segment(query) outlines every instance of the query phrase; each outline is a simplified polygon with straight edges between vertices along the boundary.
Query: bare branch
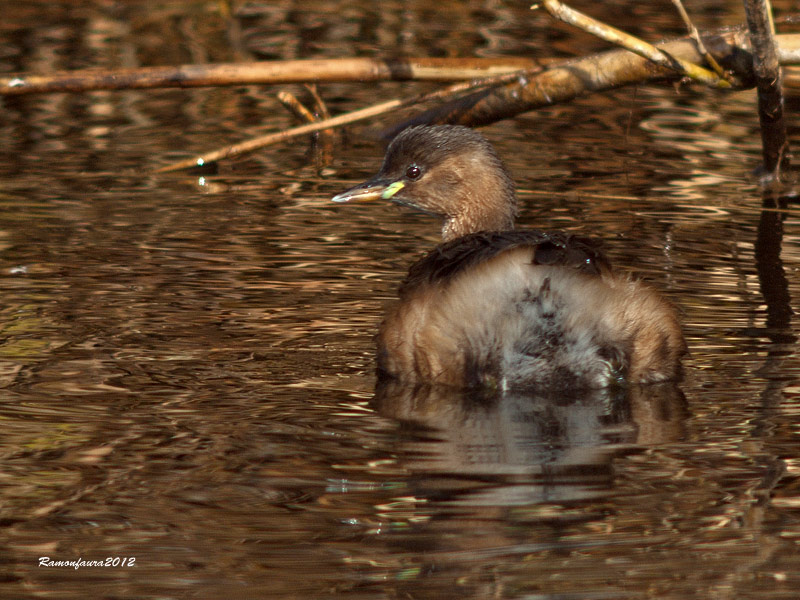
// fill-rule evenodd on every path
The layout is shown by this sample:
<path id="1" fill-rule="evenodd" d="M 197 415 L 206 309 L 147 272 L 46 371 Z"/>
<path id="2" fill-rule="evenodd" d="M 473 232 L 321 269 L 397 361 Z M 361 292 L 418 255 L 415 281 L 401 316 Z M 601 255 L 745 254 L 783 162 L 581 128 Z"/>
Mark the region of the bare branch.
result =
<path id="1" fill-rule="evenodd" d="M 517 76 L 516 72 L 511 74 L 472 82 L 456 84 L 442 90 L 405 99 L 395 99 L 352 112 L 278 132 L 273 133 L 238 144 L 205 153 L 200 156 L 170 164 L 160 168 L 156 172 L 162 173 L 201 166 L 213 162 L 251 152 L 263 147 L 298 136 L 352 123 L 381 115 L 401 107 L 450 96 L 490 85 L 501 83 Z"/>
<path id="2" fill-rule="evenodd" d="M 155 88 L 219 86 L 349 81 L 425 80 L 446 81 L 461 81 L 537 67 L 537 63 L 532 59 L 503 57 L 494 59 L 478 58 L 416 58 L 389 60 L 364 58 L 270 61 L 226 64 L 186 65 L 174 67 L 147 67 L 130 69 L 94 70 L 59 72 L 48 75 L 22 74 L 0 76 L 0 95 L 14 95 L 61 92 L 83 92 L 96 90 L 149 89 Z"/>
<path id="3" fill-rule="evenodd" d="M 692 79 L 713 87 L 730 88 L 731 83 L 712 72 L 691 62 L 675 57 L 664 51 L 632 35 L 603 23 L 569 7 L 556 0 L 542 0 L 542 6 L 555 18 L 579 28 L 600 38 L 620 46 L 643 57 L 664 68 L 672 69 L 679 73 Z M 538 8 L 537 4 L 532 8 Z"/>

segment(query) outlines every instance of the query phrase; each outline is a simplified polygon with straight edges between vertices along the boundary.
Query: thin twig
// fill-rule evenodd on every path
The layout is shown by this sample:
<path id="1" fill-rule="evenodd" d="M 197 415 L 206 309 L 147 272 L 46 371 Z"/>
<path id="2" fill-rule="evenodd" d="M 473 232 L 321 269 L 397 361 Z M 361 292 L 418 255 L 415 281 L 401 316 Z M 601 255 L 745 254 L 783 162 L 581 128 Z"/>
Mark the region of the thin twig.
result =
<path id="1" fill-rule="evenodd" d="M 327 128 L 317 133 L 313 149 L 315 168 L 319 171 L 333 163 L 333 153 L 335 138 L 333 129 Z M 324 101 L 318 91 L 316 84 L 306 84 L 304 87 L 308 90 L 314 103 L 314 112 L 310 116 L 312 121 L 316 122 L 330 118 L 330 114 Z"/>
<path id="2" fill-rule="evenodd" d="M 316 122 L 318 120 L 313 113 L 300 102 L 295 95 L 288 91 L 282 90 L 277 95 L 278 100 L 293 114 L 302 121 L 308 123 Z"/>
<path id="3" fill-rule="evenodd" d="M 324 167 L 332 164 L 335 141 L 334 130 L 329 128 L 319 132 L 316 148 L 315 157 L 315 161 L 318 171 Z M 304 85 L 311 95 L 314 102 L 314 113 L 317 120 L 322 120 L 329 119 L 331 116 L 326 104 L 317 89 L 317 85 L 312 83 Z"/>
<path id="4" fill-rule="evenodd" d="M 642 40 L 590 17 L 563 4 L 557 0 L 542 0 L 542 6 L 555 18 L 579 28 L 595 36 L 620 46 L 645 58 L 662 67 L 671 69 L 683 75 L 712 87 L 725 88 L 732 87 L 730 82 L 719 77 L 714 73 L 698 65 L 674 57 Z M 530 8 L 538 9 L 539 5 L 534 5 Z"/>
<path id="5" fill-rule="evenodd" d="M 334 117 L 266 135 L 220 149 L 208 152 L 196 157 L 166 165 L 156 170 L 157 174 L 196 167 L 228 158 L 248 153 L 269 145 L 295 137 L 325 129 L 342 126 L 384 114 L 402 107 L 438 99 L 483 87 L 506 82 L 519 77 L 518 72 L 470 82 L 462 82 L 437 91 L 404 99 L 395 99 Z"/>
<path id="6" fill-rule="evenodd" d="M 724 70 L 708 51 L 703 43 L 698 30 L 694 25 L 683 5 L 682 0 L 672 0 L 686 26 L 690 36 L 694 40 L 697 45 L 698 50 L 703 56 L 706 62 L 714 71 L 718 76 L 727 80 L 729 76 L 725 72 Z"/>
<path id="7" fill-rule="evenodd" d="M 325 102 L 319 93 L 316 84 L 306 84 L 305 86 L 313 97 L 315 104 L 315 111 L 321 119 L 326 119 L 330 118 L 330 113 Z"/>
<path id="8" fill-rule="evenodd" d="M 333 127 L 341 126 L 383 114 L 405 105 L 403 100 L 394 99 L 386 102 L 348 113 L 329 119 L 295 127 L 290 129 L 269 134 L 220 149 L 207 152 L 199 156 L 170 164 L 157 169 L 155 173 L 163 173 L 201 166 L 228 158 L 243 155 L 269 145 L 295 137 Z"/>

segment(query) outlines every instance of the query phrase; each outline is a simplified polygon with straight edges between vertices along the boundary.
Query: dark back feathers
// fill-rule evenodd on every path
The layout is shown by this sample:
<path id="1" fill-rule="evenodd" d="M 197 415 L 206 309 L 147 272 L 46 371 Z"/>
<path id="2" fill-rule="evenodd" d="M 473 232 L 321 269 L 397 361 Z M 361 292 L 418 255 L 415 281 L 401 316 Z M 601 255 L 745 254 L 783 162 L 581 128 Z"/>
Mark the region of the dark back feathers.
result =
<path id="1" fill-rule="evenodd" d="M 572 267 L 581 272 L 597 275 L 610 269 L 610 263 L 600 249 L 601 244 L 598 240 L 575 236 L 562 232 L 547 232 L 536 230 L 511 230 L 473 233 L 440 245 L 411 266 L 408 274 L 400 289 L 401 295 L 423 285 L 443 282 L 470 268 L 513 248 L 529 246 L 534 250 L 532 265 L 542 265 Z"/>

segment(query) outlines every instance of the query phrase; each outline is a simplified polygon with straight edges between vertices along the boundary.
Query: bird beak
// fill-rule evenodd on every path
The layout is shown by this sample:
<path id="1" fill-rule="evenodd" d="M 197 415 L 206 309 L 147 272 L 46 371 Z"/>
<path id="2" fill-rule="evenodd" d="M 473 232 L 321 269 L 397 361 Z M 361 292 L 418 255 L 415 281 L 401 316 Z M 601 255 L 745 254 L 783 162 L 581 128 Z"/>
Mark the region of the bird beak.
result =
<path id="1" fill-rule="evenodd" d="M 403 181 L 389 181 L 383 180 L 371 179 L 366 182 L 360 184 L 333 197 L 331 201 L 340 203 L 347 202 L 361 202 L 377 200 L 381 199 L 386 200 L 390 199 L 404 187 Z"/>

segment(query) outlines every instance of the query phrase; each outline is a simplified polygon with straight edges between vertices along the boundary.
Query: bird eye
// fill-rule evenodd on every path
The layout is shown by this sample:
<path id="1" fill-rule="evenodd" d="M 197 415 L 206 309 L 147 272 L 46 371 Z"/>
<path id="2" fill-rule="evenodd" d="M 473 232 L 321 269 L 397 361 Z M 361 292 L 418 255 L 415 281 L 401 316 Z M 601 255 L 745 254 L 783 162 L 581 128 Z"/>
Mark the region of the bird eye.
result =
<path id="1" fill-rule="evenodd" d="M 405 177 L 410 180 L 416 180 L 420 178 L 422 174 L 421 168 L 415 164 L 412 164 L 406 168 Z"/>

